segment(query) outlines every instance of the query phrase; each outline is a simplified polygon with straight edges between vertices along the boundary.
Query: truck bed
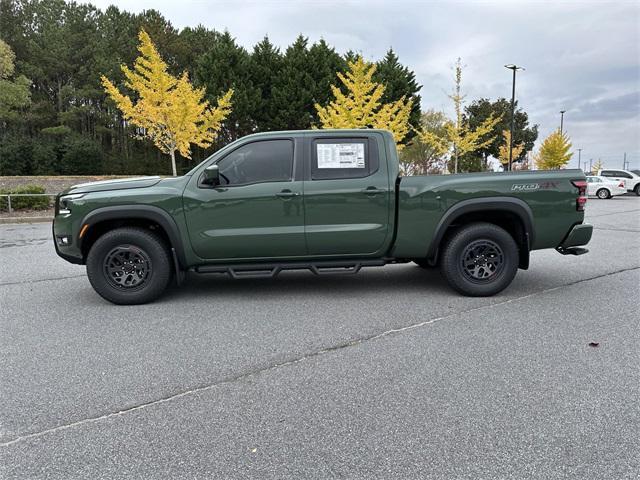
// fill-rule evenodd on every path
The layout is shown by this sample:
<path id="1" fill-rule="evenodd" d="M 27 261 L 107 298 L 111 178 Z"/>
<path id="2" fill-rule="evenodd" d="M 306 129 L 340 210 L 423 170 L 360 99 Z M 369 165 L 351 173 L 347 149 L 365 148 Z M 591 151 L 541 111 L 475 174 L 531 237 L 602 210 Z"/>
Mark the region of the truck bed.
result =
<path id="1" fill-rule="evenodd" d="M 397 195 L 397 227 L 396 238 L 392 253 L 393 257 L 425 257 L 430 250 L 441 224 L 453 215 L 464 214 L 465 206 L 481 203 L 486 206 L 488 211 L 494 210 L 498 215 L 507 200 L 530 213 L 534 235 L 530 239 L 530 249 L 556 248 L 562 242 L 571 226 L 584 222 L 584 212 L 576 209 L 577 190 L 572 181 L 584 179 L 584 173 L 578 169 L 564 170 L 458 174 L 450 175 L 400 177 Z"/>

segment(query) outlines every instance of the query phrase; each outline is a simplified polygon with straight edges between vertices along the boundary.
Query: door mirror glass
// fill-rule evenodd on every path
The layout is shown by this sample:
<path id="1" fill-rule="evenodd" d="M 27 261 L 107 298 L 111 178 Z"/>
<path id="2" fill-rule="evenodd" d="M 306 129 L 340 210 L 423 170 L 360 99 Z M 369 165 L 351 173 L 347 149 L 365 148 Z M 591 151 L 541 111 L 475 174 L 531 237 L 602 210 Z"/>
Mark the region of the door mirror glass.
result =
<path id="1" fill-rule="evenodd" d="M 214 186 L 220 184 L 219 177 L 219 169 L 218 165 L 211 165 L 204 169 L 202 184 Z"/>

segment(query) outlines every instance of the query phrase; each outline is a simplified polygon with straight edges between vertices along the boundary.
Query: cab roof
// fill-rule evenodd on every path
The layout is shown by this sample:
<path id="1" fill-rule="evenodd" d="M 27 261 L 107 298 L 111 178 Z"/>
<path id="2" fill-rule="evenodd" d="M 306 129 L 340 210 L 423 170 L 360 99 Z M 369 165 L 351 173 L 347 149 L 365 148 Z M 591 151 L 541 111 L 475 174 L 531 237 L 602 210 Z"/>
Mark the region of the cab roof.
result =
<path id="1" fill-rule="evenodd" d="M 390 131 L 383 129 L 375 129 L 368 128 L 364 129 L 320 129 L 298 130 L 271 131 L 254 133 L 241 138 L 260 138 L 276 136 L 299 136 L 312 135 L 316 136 L 337 135 L 345 136 L 350 135 L 356 136 L 361 135 L 364 133 L 379 133 L 392 135 Z"/>

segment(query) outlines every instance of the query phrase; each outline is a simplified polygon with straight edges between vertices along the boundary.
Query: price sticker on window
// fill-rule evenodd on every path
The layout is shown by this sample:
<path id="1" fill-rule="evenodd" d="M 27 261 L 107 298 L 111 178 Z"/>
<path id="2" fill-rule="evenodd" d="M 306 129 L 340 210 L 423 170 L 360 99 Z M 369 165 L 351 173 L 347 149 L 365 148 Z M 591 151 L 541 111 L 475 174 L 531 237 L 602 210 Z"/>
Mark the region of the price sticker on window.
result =
<path id="1" fill-rule="evenodd" d="M 365 169 L 365 164 L 364 143 L 323 143 L 317 145 L 317 168 L 322 169 Z"/>

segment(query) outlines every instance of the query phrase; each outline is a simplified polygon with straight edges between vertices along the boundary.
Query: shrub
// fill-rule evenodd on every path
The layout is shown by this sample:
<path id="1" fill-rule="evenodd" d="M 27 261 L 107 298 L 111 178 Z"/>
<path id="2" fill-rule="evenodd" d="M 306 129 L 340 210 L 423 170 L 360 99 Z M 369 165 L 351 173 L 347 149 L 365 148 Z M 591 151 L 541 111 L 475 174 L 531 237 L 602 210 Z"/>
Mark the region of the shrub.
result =
<path id="1" fill-rule="evenodd" d="M 40 210 L 49 208 L 53 197 L 37 196 L 30 196 L 28 197 L 12 197 L 11 199 L 12 209 L 16 210 L 21 209 L 31 209 Z M 22 194 L 35 193 L 40 194 L 45 193 L 45 188 L 38 185 L 26 185 L 9 189 L 0 189 L 0 194 Z M 8 211 L 8 201 L 7 197 L 0 197 L 0 211 Z"/>
<path id="2" fill-rule="evenodd" d="M 28 139 L 22 139 L 15 136 L 13 137 L 2 137 L 0 144 L 0 175 L 33 175 L 33 147 L 32 142 Z"/>
<path id="3" fill-rule="evenodd" d="M 46 175 L 55 173 L 52 166 L 56 163 L 56 155 L 55 144 L 45 138 L 33 139 L 14 135 L 0 138 L 0 175 L 14 176 L 37 175 Z"/>
<path id="4" fill-rule="evenodd" d="M 84 138 L 77 135 L 54 135 L 47 131 L 48 134 L 33 138 L 15 135 L 8 135 L 0 138 L 0 175 L 96 175 L 102 173 L 103 156 L 100 143 L 88 138 Z"/>
<path id="5" fill-rule="evenodd" d="M 91 139 L 85 138 L 78 136 L 72 136 L 65 140 L 63 146 L 64 152 L 61 157 L 56 169 L 63 175 L 93 175 L 102 173 L 102 153 L 101 146 L 96 142 Z"/>

